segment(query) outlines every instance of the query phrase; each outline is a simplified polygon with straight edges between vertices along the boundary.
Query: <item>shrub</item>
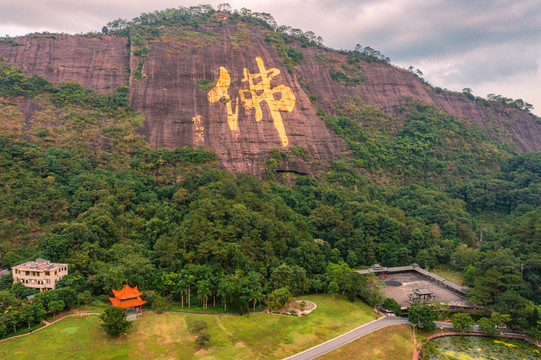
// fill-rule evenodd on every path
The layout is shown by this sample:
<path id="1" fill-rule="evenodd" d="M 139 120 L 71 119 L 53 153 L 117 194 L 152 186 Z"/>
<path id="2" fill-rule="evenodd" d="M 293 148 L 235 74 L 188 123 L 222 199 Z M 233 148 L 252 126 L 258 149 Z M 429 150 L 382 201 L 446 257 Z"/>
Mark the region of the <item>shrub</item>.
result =
<path id="1" fill-rule="evenodd" d="M 270 309 L 277 310 L 281 308 L 292 300 L 292 296 L 290 292 L 287 288 L 281 288 L 272 292 L 268 297 L 267 304 Z"/>
<path id="2" fill-rule="evenodd" d="M 211 81 L 206 79 L 204 79 L 202 80 L 195 85 L 203 90 L 208 90 L 214 87 L 215 86 L 214 82 Z"/>
<path id="3" fill-rule="evenodd" d="M 204 331 L 198 335 L 198 336 L 195 341 L 195 344 L 200 347 L 206 347 L 210 341 L 211 340 L 211 336 L 208 332 Z"/>
<path id="4" fill-rule="evenodd" d="M 188 322 L 188 331 L 192 334 L 200 334 L 201 336 L 201 332 L 207 329 L 208 327 L 207 323 L 205 321 L 201 320 L 194 320 Z"/>
<path id="5" fill-rule="evenodd" d="M 128 329 L 132 326 L 132 323 L 126 320 L 126 315 L 124 309 L 119 307 L 108 307 L 105 311 L 100 317 L 103 323 L 101 325 L 109 336 L 117 337 L 123 334 Z"/>
<path id="6" fill-rule="evenodd" d="M 398 316 L 402 315 L 401 314 L 401 307 L 399 303 L 394 299 L 390 298 L 386 298 L 383 303 L 382 306 L 385 310 L 392 311 Z"/>

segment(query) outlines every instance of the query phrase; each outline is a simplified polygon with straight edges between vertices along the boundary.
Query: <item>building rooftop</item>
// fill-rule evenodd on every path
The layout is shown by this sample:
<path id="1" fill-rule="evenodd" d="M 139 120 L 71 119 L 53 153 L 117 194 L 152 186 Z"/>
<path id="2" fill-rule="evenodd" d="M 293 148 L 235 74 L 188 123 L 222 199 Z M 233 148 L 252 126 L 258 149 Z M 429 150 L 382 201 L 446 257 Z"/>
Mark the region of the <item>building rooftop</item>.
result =
<path id="1" fill-rule="evenodd" d="M 115 290 L 113 289 L 112 291 L 115 296 L 115 298 L 121 300 L 125 300 L 134 299 L 142 295 L 143 293 L 138 291 L 137 286 L 136 286 L 132 288 L 127 284 L 120 290 Z"/>
<path id="2" fill-rule="evenodd" d="M 433 292 L 426 288 L 423 288 L 419 289 L 414 289 L 413 292 L 417 295 L 423 296 L 424 295 L 432 295 L 433 293 Z"/>
<path id="3" fill-rule="evenodd" d="M 35 260 L 37 261 L 31 261 L 27 262 L 14 266 L 13 267 L 13 268 L 21 270 L 36 270 L 40 271 L 49 270 L 53 270 L 56 268 L 64 266 L 68 266 L 68 264 L 58 263 L 51 263 L 50 261 L 43 259 L 39 258 Z"/>

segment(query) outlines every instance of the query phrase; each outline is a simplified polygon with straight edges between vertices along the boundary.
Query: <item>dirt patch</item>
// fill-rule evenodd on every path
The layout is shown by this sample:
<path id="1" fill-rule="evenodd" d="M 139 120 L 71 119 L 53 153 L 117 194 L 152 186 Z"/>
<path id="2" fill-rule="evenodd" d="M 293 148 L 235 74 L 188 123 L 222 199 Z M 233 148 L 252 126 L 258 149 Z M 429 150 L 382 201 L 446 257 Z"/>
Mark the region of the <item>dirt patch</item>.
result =
<path id="1" fill-rule="evenodd" d="M 310 301 L 302 300 L 298 300 L 288 304 L 283 308 L 279 310 L 271 312 L 273 313 L 277 313 L 281 315 L 300 316 L 307 315 L 313 311 L 317 308 L 316 304 Z"/>
<path id="2" fill-rule="evenodd" d="M 395 287 L 383 286 L 382 290 L 386 297 L 394 298 L 402 307 L 406 307 L 410 305 L 408 294 L 412 294 L 414 289 L 427 289 L 435 294 L 435 301 L 441 303 L 446 302 L 450 304 L 456 303 L 461 304 L 465 302 L 465 297 L 457 295 L 453 292 L 414 273 L 402 273 L 398 274 L 387 274 L 383 280 L 388 281 L 394 281 L 401 282 L 403 286 Z"/>
<path id="3" fill-rule="evenodd" d="M 209 350 L 208 350 L 201 348 L 201 349 L 194 353 L 194 355 L 198 356 L 202 356 L 207 354 L 208 352 L 209 354 Z"/>

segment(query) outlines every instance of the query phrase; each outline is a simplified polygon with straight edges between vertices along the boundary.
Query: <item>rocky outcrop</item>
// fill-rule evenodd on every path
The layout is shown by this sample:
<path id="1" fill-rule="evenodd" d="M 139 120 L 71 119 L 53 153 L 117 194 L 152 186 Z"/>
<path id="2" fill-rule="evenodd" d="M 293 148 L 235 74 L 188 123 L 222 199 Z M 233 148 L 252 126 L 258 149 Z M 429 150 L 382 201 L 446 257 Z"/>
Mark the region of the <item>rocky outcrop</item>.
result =
<path id="1" fill-rule="evenodd" d="M 319 166 L 330 164 L 345 147 L 344 142 L 328 129 L 316 112 L 304 88 L 314 101 L 330 115 L 336 110 L 336 103 L 343 103 L 356 96 L 394 116 L 397 107 L 406 98 L 418 99 L 457 117 L 470 119 L 482 125 L 496 141 L 510 141 L 523 151 L 541 151 L 541 125 L 535 117 L 515 109 L 499 107 L 484 107 L 459 94 L 437 91 L 406 71 L 395 67 L 377 63 L 359 62 L 365 80 L 359 85 L 347 86 L 332 79 L 331 74 L 336 63 L 346 64 L 345 54 L 311 47 L 299 49 L 305 57 L 295 68 L 295 75 L 291 75 L 283 65 L 276 49 L 265 42 L 265 34 L 260 30 L 243 24 L 203 26 L 194 29 L 162 28 L 163 36 L 144 45 L 150 50 L 138 75 L 135 71 L 141 58 L 127 48 L 127 38 L 112 36 L 91 37 L 49 34 L 24 36 L 16 39 L 18 46 L 0 42 L 0 56 L 6 61 L 19 65 L 26 74 L 38 74 L 56 83 L 71 80 L 98 91 L 107 91 L 130 83 L 130 102 L 133 108 L 146 114 L 146 121 L 139 131 L 154 148 L 170 148 L 181 146 L 202 146 L 214 150 L 226 169 L 261 175 L 267 170 L 266 160 L 273 149 L 287 153 L 294 147 L 304 147 L 306 151 L 294 161 L 271 164 L 275 171 L 314 175 Z M 21 103 L 22 112 L 27 116 L 33 112 L 32 106 Z"/>
<path id="2" fill-rule="evenodd" d="M 296 80 L 281 63 L 276 50 L 265 43 L 264 36 L 261 32 L 241 33 L 245 30 L 232 25 L 201 28 L 195 31 L 165 35 L 152 44 L 150 53 L 142 69 L 142 78 L 138 81 L 132 81 L 131 106 L 146 115 L 145 125 L 141 132 L 154 147 L 203 146 L 213 149 L 228 170 L 263 174 L 265 162 L 273 148 L 287 153 L 291 147 L 303 147 L 307 150 L 311 163 L 327 163 L 336 158 L 336 154 L 344 149 L 344 142 L 328 129 L 323 121 L 316 113 L 306 95 Z M 299 170 L 294 163 L 287 170 L 302 173 L 313 173 L 314 169 L 299 160 Z"/>
<path id="3" fill-rule="evenodd" d="M 17 64 L 26 75 L 36 74 L 45 77 L 56 84 L 65 81 L 77 81 L 85 87 L 99 91 L 113 90 L 122 85 L 127 85 L 128 76 L 125 71 L 128 64 L 128 52 L 126 48 L 127 38 L 111 36 L 102 36 L 98 38 L 54 34 L 38 35 L 34 34 L 15 38 L 18 47 L 8 43 L 0 43 L 0 55 L 5 61 Z"/>
<path id="4" fill-rule="evenodd" d="M 513 108 L 497 107 L 485 107 L 458 94 L 446 92 L 438 92 L 430 86 L 423 83 L 412 74 L 402 69 L 378 63 L 361 62 L 360 66 L 363 72 L 364 82 L 356 86 L 346 86 L 336 82 L 331 77 L 333 67 L 324 61 L 325 58 L 345 63 L 345 56 L 332 52 L 320 49 L 308 48 L 303 50 L 305 59 L 297 68 L 298 75 L 308 80 L 302 84 L 312 94 L 317 95 L 319 105 L 330 114 L 333 114 L 335 102 L 342 103 L 350 99 L 354 96 L 360 96 L 367 104 L 376 105 L 384 112 L 391 115 L 395 114 L 396 108 L 405 98 L 413 98 L 435 107 L 453 116 L 472 120 L 480 124 L 497 141 L 501 141 L 501 129 L 498 134 L 494 128 L 505 129 L 507 136 L 523 151 L 541 151 L 541 125 L 534 116 Z"/>

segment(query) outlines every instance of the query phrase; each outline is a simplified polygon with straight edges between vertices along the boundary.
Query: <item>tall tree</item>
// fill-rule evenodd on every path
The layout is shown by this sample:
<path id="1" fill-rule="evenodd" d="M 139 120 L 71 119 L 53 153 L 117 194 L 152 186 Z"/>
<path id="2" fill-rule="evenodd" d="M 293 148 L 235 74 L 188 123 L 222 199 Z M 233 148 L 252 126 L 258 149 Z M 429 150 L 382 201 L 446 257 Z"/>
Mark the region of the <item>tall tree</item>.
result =
<path id="1" fill-rule="evenodd" d="M 105 309 L 105 313 L 99 316 L 102 321 L 101 325 L 109 336 L 117 337 L 125 333 L 132 325 L 132 323 L 126 320 L 126 314 L 124 309 L 119 307 L 109 307 Z"/>

